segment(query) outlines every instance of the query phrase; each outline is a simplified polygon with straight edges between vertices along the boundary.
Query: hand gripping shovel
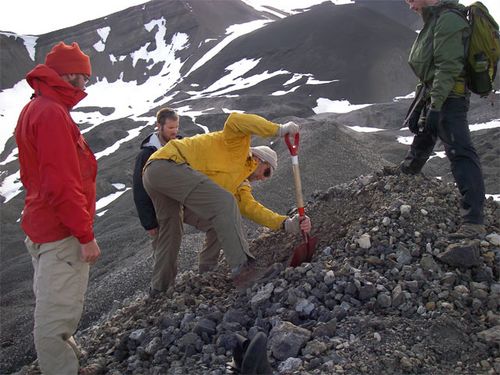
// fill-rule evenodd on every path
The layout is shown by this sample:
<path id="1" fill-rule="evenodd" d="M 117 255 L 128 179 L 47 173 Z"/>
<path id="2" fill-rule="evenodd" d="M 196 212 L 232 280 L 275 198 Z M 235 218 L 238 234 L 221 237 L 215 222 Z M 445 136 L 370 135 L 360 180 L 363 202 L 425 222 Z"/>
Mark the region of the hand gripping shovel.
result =
<path id="1" fill-rule="evenodd" d="M 299 217 L 299 223 L 303 220 L 305 216 L 304 204 L 303 200 L 298 158 L 299 137 L 299 133 L 295 134 L 294 144 L 290 142 L 289 134 L 285 134 L 285 140 L 291 155 L 295 187 L 295 191 L 297 206 Z M 290 262 L 290 267 L 296 267 L 305 262 L 311 262 L 318 239 L 310 236 L 302 230 L 302 235 L 305 241 L 294 249 Z"/>

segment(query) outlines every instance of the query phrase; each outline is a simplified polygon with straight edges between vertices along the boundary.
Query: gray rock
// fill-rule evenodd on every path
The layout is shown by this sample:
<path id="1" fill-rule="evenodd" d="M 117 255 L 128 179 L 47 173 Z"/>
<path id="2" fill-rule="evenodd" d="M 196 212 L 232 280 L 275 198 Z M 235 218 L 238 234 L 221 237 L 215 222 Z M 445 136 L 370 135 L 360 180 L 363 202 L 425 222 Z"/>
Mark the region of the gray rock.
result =
<path id="1" fill-rule="evenodd" d="M 192 313 L 189 313 L 185 314 L 180 324 L 181 331 L 182 330 L 186 332 L 192 328 L 191 322 L 193 322 L 196 317 L 196 315 Z"/>
<path id="2" fill-rule="evenodd" d="M 335 336 L 337 323 L 336 319 L 331 319 L 329 322 L 325 323 L 320 323 L 315 327 L 313 331 L 312 336 L 316 338 L 319 337 L 326 337 L 330 338 Z"/>
<path id="3" fill-rule="evenodd" d="M 387 308 L 391 306 L 392 302 L 391 296 L 386 293 L 379 293 L 377 297 L 377 306 L 379 306 L 381 308 Z"/>
<path id="4" fill-rule="evenodd" d="M 492 283 L 490 287 L 491 293 L 493 296 L 497 296 L 500 297 L 500 283 Z"/>
<path id="5" fill-rule="evenodd" d="M 491 233 L 486 236 L 486 240 L 490 241 L 488 242 L 495 246 L 500 246 L 500 235 L 496 233 Z"/>
<path id="6" fill-rule="evenodd" d="M 402 289 L 401 285 L 398 285 L 393 289 L 392 294 L 392 305 L 393 307 L 397 307 L 401 305 L 404 302 L 405 296 Z"/>
<path id="7" fill-rule="evenodd" d="M 273 327 L 269 335 L 269 346 L 274 357 L 279 360 L 284 360 L 291 357 L 295 357 L 299 354 L 300 350 L 311 337 L 311 332 L 303 328 L 295 326 L 294 324 L 282 320 Z"/>
<path id="8" fill-rule="evenodd" d="M 197 335 L 202 336 L 203 333 L 205 333 L 209 336 L 215 335 L 216 331 L 216 323 L 211 320 L 202 318 L 204 319 L 199 320 L 196 324 L 193 329 L 193 330 Z"/>
<path id="9" fill-rule="evenodd" d="M 369 299 L 377 294 L 377 290 L 375 285 L 370 283 L 368 283 L 360 287 L 359 292 L 359 299 L 363 301 Z"/>
<path id="10" fill-rule="evenodd" d="M 216 345 L 217 347 L 222 348 L 223 348 L 224 353 L 226 350 L 231 350 L 235 348 L 237 346 L 238 342 L 235 335 L 231 333 L 229 334 L 222 334 L 217 338 Z"/>
<path id="11" fill-rule="evenodd" d="M 317 340 L 312 340 L 311 342 L 310 340 L 302 350 L 302 354 L 306 356 L 309 355 L 315 356 L 315 357 L 319 356 L 327 350 L 327 346 L 324 342 Z"/>
<path id="12" fill-rule="evenodd" d="M 251 305 L 254 309 L 263 304 L 269 301 L 270 298 L 274 289 L 274 287 L 273 283 L 267 283 L 265 286 L 258 290 L 258 292 L 251 298 L 250 303 Z"/>
<path id="13" fill-rule="evenodd" d="M 299 300 L 295 306 L 295 311 L 304 316 L 309 316 L 314 309 L 315 309 L 315 305 L 306 299 L 299 299 Z"/>
<path id="14" fill-rule="evenodd" d="M 331 286 L 335 281 L 335 275 L 333 271 L 332 270 L 328 270 L 330 271 L 327 271 L 324 277 L 324 282 L 327 286 Z"/>
<path id="15" fill-rule="evenodd" d="M 396 254 L 398 264 L 402 265 L 406 265 L 410 264 L 412 260 L 412 256 L 410 250 L 402 246 L 400 246 L 399 249 Z"/>
<path id="16" fill-rule="evenodd" d="M 457 275 L 453 272 L 448 272 L 444 274 L 441 279 L 441 283 L 444 285 L 446 285 L 450 286 L 454 284 L 457 278 Z"/>
<path id="17" fill-rule="evenodd" d="M 439 265 L 436 263 L 432 255 L 428 254 L 424 254 L 420 262 L 420 265 L 423 270 L 429 271 L 438 272 L 440 269 Z"/>
<path id="18" fill-rule="evenodd" d="M 478 333 L 478 337 L 492 346 L 496 344 L 496 345 L 500 345 L 500 324 L 489 329 L 482 331 Z"/>
<path id="19" fill-rule="evenodd" d="M 405 285 L 408 290 L 413 293 L 417 293 L 419 290 L 419 285 L 417 280 L 411 280 L 405 282 Z"/>
<path id="20" fill-rule="evenodd" d="M 323 254 L 327 256 L 331 256 L 333 253 L 332 247 L 328 246 L 322 250 Z"/>
<path id="21" fill-rule="evenodd" d="M 199 336 L 192 332 L 189 332 L 183 336 L 178 340 L 177 344 L 181 349 L 185 349 L 189 346 L 198 346 L 202 347 L 202 343 L 201 342 Z"/>
<path id="22" fill-rule="evenodd" d="M 157 353 L 157 351 L 161 349 L 162 345 L 162 343 L 160 337 L 156 337 L 146 346 L 145 351 L 146 353 L 153 356 Z"/>
<path id="23" fill-rule="evenodd" d="M 369 249 L 371 246 L 371 238 L 369 234 L 367 233 L 365 233 L 359 237 L 357 241 L 358 245 L 363 249 Z"/>
<path id="24" fill-rule="evenodd" d="M 409 205 L 404 204 L 400 206 L 400 212 L 403 217 L 409 217 L 411 212 L 412 207 Z"/>
<path id="25" fill-rule="evenodd" d="M 237 309 L 230 309 L 224 314 L 223 321 L 224 322 L 234 322 L 238 323 L 243 326 L 247 326 L 249 319 L 245 312 L 245 311 Z"/>
<path id="26" fill-rule="evenodd" d="M 438 255 L 437 257 L 440 261 L 453 267 L 461 267 L 470 268 L 482 264 L 482 259 L 480 255 L 479 242 L 475 241 L 465 244 L 452 244 L 447 247 L 446 251 Z"/>
<path id="27" fill-rule="evenodd" d="M 129 335 L 129 339 L 140 343 L 141 342 L 143 341 L 146 335 L 146 330 L 144 329 L 139 329 L 134 331 Z"/>
<path id="28" fill-rule="evenodd" d="M 279 364 L 278 369 L 279 374 L 289 374 L 294 373 L 294 372 L 299 370 L 302 365 L 302 360 L 299 358 L 290 357 L 292 358 L 288 358 L 284 361 Z"/>

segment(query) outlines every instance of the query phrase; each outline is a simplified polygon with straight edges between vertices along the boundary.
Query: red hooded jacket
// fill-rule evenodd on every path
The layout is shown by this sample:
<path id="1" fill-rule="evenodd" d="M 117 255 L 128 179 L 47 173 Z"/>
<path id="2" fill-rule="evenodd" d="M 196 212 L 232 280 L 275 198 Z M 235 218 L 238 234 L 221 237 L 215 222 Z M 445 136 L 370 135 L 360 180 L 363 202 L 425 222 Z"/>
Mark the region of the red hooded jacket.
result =
<path id="1" fill-rule="evenodd" d="M 15 132 L 16 142 L 18 146 L 21 180 L 26 190 L 25 204 L 22 219 L 22 228 L 31 240 L 36 243 L 52 242 L 71 236 L 76 237 L 82 245 L 94 239 L 93 222 L 95 210 L 97 162 L 92 152 L 69 113 L 70 109 L 87 95 L 84 91 L 66 82 L 53 70 L 45 65 L 37 65 L 26 77 L 28 83 L 35 90 L 34 97 L 23 109 L 19 117 Z"/>

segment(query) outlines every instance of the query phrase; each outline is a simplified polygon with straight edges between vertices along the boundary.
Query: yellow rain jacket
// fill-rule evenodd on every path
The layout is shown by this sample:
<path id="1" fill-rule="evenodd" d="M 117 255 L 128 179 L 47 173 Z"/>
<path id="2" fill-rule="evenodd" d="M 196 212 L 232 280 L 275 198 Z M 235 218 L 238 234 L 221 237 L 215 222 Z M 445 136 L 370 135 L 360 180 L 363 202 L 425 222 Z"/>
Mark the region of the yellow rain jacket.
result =
<path id="1" fill-rule="evenodd" d="M 252 134 L 264 137 L 273 137 L 277 135 L 280 126 L 257 115 L 247 114 L 231 113 L 225 122 L 223 130 L 181 139 L 170 140 L 167 144 L 151 155 L 150 160 L 168 159 L 180 164 L 185 162 L 192 168 L 206 175 L 217 184 L 234 195 L 238 203 L 241 214 L 245 217 L 259 224 L 275 230 L 279 229 L 287 216 L 280 215 L 268 209 L 255 200 L 252 194 L 252 189 L 247 179 L 255 170 L 258 164 L 252 158 L 250 147 Z"/>

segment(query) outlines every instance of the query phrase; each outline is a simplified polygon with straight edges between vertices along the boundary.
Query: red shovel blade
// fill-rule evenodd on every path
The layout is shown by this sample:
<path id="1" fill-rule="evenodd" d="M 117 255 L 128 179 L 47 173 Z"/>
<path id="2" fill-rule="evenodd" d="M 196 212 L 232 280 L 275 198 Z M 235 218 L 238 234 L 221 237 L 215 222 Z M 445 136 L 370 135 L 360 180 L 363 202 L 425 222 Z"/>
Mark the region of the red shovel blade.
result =
<path id="1" fill-rule="evenodd" d="M 290 261 L 290 267 L 296 267 L 300 265 L 305 262 L 311 262 L 318 241 L 316 237 L 308 237 L 306 241 L 295 248 L 292 257 Z"/>

